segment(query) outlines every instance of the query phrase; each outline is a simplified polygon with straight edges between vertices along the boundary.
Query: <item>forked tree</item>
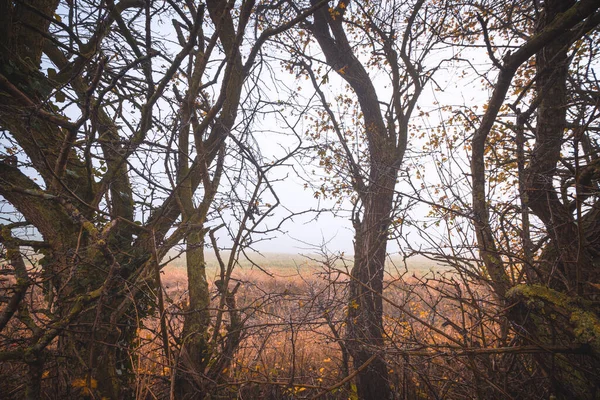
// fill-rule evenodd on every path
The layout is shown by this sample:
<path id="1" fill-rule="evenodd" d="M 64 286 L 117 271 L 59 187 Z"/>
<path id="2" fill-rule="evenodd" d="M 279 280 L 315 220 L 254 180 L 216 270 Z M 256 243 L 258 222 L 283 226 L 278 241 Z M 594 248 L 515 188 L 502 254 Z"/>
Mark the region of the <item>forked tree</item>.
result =
<path id="1" fill-rule="evenodd" d="M 301 29 L 292 41 L 281 40 L 292 56 L 287 65 L 298 77 L 312 82 L 320 110 L 307 132 L 318 144 L 319 163 L 333 177 L 316 189 L 316 196 L 348 197 L 352 203 L 352 222 L 354 230 L 354 263 L 350 277 L 346 331 L 346 347 L 352 356 L 357 375 L 358 396 L 363 399 L 391 399 L 393 393 L 383 352 L 385 339 L 382 298 L 387 243 L 396 222 L 394 207 L 399 199 L 395 190 L 408 142 L 409 121 L 416 111 L 419 98 L 441 64 L 427 64 L 426 59 L 439 45 L 438 35 L 446 17 L 443 4 L 421 0 L 410 2 L 385 1 L 381 2 L 345 1 L 332 2 L 316 12 L 313 18 L 301 25 Z M 327 84 L 336 81 L 337 86 Z"/>
<path id="2" fill-rule="evenodd" d="M 552 393 L 560 398 L 595 398 L 598 389 L 593 376 L 598 367 L 599 312 L 596 306 L 600 236 L 598 229 L 598 148 L 597 144 L 598 99 L 593 82 L 597 82 L 592 65 L 596 59 L 597 46 L 594 42 L 600 17 L 598 1 L 551 1 L 531 10 L 531 33 L 525 36 L 520 45 L 500 55 L 495 54 L 502 45 L 494 47 L 483 18 L 479 17 L 484 29 L 484 39 L 498 73 L 486 110 L 473 136 L 471 158 L 473 217 L 478 247 L 491 286 L 501 301 L 511 308 L 507 316 L 515 328 L 518 340 L 543 347 L 562 346 L 573 347 L 572 353 L 585 352 L 587 356 L 564 354 L 547 354 L 536 357 L 536 361 L 552 380 Z M 498 244 L 501 233 L 516 230 L 507 223 L 507 213 L 503 212 L 502 218 L 491 211 L 486 165 L 496 169 L 510 164 L 517 168 L 511 172 L 518 177 L 521 207 L 517 216 L 522 226 L 517 230 L 520 246 L 512 249 Z M 504 104 L 516 114 L 516 122 L 511 125 L 510 134 L 515 136 L 516 163 L 506 164 L 504 159 L 495 159 L 490 149 L 490 132 L 498 129 L 499 113 Z M 511 14 L 506 3 L 501 12 L 489 17 L 500 30 L 509 26 Z M 510 274 L 509 261 L 517 259 L 519 274 Z M 501 228 L 494 232 L 493 225 Z"/>
<path id="3" fill-rule="evenodd" d="M 87 394 L 113 398 L 132 397 L 136 339 L 141 319 L 158 309 L 160 320 L 160 335 L 166 364 L 177 367 L 176 389 L 180 396 L 198 396 L 207 375 L 214 381 L 233 356 L 241 330 L 232 298 L 235 290 L 228 286 L 234 258 L 222 263 L 220 286 L 216 289 L 222 304 L 213 322 L 207 310 L 210 293 L 205 270 L 204 247 L 219 215 L 215 204 L 221 178 L 235 162 L 226 160 L 234 147 L 242 155 L 244 146 L 252 147 L 235 128 L 243 89 L 266 39 L 288 29 L 307 17 L 317 6 L 299 10 L 274 25 L 260 15 L 262 5 L 252 1 L 163 2 L 130 0 L 119 1 L 3 1 L 0 7 L 0 124 L 4 156 L 0 162 L 0 195 L 12 206 L 16 216 L 2 228 L 1 239 L 17 278 L 13 294 L 0 319 L 0 329 L 17 329 L 17 338 L 0 351 L 0 360 L 24 363 L 28 368 L 27 398 L 39 398 L 45 362 L 61 360 L 56 382 L 62 382 L 63 395 Z M 172 341 L 166 323 L 160 276 L 161 261 L 175 245 L 187 245 L 187 266 L 190 290 L 180 351 L 171 352 Z M 256 177 L 247 182 L 250 192 L 229 208 L 242 207 L 240 221 L 268 182 L 261 164 L 249 162 Z M 17 230 L 24 227 L 36 230 L 34 240 Z M 33 266 L 26 265 L 21 256 L 31 250 Z M 41 294 L 34 302 L 25 301 L 25 292 Z M 217 333 L 209 337 L 209 323 L 216 327 Z M 223 313 L 228 313 L 229 325 L 223 327 Z M 242 60 L 241 47 L 248 51 Z"/>

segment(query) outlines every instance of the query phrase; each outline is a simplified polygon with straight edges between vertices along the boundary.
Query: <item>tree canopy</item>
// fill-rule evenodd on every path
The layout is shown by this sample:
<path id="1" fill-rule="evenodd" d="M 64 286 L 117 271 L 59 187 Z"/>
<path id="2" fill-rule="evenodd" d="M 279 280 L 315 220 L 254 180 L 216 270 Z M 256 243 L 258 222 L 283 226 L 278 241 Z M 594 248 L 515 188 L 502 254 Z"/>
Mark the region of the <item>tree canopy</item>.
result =
<path id="1" fill-rule="evenodd" d="M 7 377 L 0 387 L 13 398 L 349 398 L 372 399 L 429 398 L 597 398 L 600 351 L 600 233 L 599 44 L 600 4 L 598 0 L 495 1 L 479 0 L 341 1 L 167 0 L 10 0 L 0 4 L 0 376 Z M 298 280 L 281 288 L 275 272 L 256 255 L 257 244 L 284 234 L 307 215 L 313 225 L 326 213 L 351 222 L 354 254 L 344 254 L 315 239 L 305 257 L 312 267 L 297 268 Z M 283 191 L 308 191 L 315 200 L 300 210 L 281 200 Z M 414 259 L 426 260 L 437 269 L 427 274 L 408 273 Z M 324 348 L 321 364 L 307 360 L 308 343 Z M 244 277 L 245 263 L 271 278 Z M 403 268 L 390 261 L 390 243 L 402 255 Z M 170 283 L 180 271 L 185 277 L 182 290 Z"/>

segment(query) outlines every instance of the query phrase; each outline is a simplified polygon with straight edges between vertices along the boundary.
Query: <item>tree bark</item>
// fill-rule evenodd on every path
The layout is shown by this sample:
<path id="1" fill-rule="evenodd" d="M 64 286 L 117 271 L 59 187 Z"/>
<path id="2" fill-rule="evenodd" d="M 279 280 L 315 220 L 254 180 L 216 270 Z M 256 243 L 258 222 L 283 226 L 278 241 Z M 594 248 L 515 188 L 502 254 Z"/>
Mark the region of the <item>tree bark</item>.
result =
<path id="1" fill-rule="evenodd" d="M 348 349 L 353 357 L 354 366 L 357 370 L 375 354 L 375 359 L 357 375 L 357 391 L 360 399 L 392 399 L 392 392 L 390 387 L 388 369 L 382 353 L 384 342 L 382 294 L 388 232 L 394 194 L 395 172 L 393 168 L 383 167 L 381 180 L 372 183 L 377 185 L 378 190 L 366 194 L 363 218 L 355 227 L 355 259 L 351 274 L 351 280 L 349 284 L 349 296 L 347 324 Z"/>
<path id="2" fill-rule="evenodd" d="M 581 286 L 583 279 L 597 280 L 597 268 L 594 268 L 594 254 L 598 254 L 598 225 L 588 222 L 598 214 L 592 209 L 577 222 L 569 205 L 562 202 L 555 188 L 560 153 L 565 141 L 566 110 L 569 105 L 567 86 L 570 47 L 575 41 L 598 23 L 598 9 L 600 5 L 597 1 L 569 1 L 552 0 L 544 2 L 543 11 L 534 35 L 516 51 L 504 57 L 494 91 L 480 125 L 473 136 L 471 168 L 473 183 L 473 200 L 474 222 L 480 254 L 491 279 L 491 285 L 501 301 L 512 305 L 507 316 L 518 327 L 523 327 L 523 339 L 542 346 L 564 345 L 576 342 L 590 344 L 591 357 L 568 355 L 536 355 L 536 361 L 552 382 L 554 395 L 563 398 L 573 397 L 591 399 L 597 395 L 590 372 L 598 369 L 596 340 L 590 338 L 600 336 L 596 328 L 587 331 L 591 336 L 582 333 L 587 330 L 580 324 L 597 327 L 598 314 L 589 301 L 596 295 L 586 298 Z M 490 226 L 490 217 L 486 197 L 485 156 L 486 140 L 506 96 L 518 67 L 536 55 L 536 93 L 539 99 L 535 146 L 521 180 L 528 207 L 544 224 L 550 240 L 545 244 L 540 257 L 534 263 L 540 276 L 525 285 L 512 287 Z M 596 290 L 588 287 L 588 294 Z"/>
<path id="3" fill-rule="evenodd" d="M 355 237 L 355 259 L 349 286 L 347 329 L 347 348 L 353 358 L 354 367 L 359 371 L 357 375 L 357 391 L 360 399 L 384 400 L 393 398 L 388 370 L 383 353 L 384 341 L 382 295 L 386 250 L 393 204 L 395 183 L 406 145 L 406 139 L 395 142 L 395 135 L 388 131 L 383 118 L 375 88 L 365 68 L 354 54 L 344 31 L 342 17 L 333 18 L 330 9 L 324 8 L 317 11 L 311 29 L 330 66 L 350 85 L 355 93 L 363 115 L 369 153 L 369 168 L 367 180 L 357 168 L 351 168 L 356 190 L 362 204 L 362 215 L 354 221 Z M 341 15 L 345 9 L 339 9 Z M 312 0 L 314 6 L 318 1 Z"/>
<path id="4" fill-rule="evenodd" d="M 561 150 L 565 141 L 566 113 L 570 101 L 567 86 L 569 72 L 571 36 L 565 35 L 553 41 L 536 54 L 536 70 L 537 74 L 536 93 L 540 101 L 537 114 L 536 140 L 529 165 L 525 172 L 526 190 L 531 210 L 544 224 L 551 240 L 547 246 L 541 266 L 545 276 L 552 280 L 551 287 L 561 287 L 574 294 L 582 294 L 586 281 L 597 281 L 598 274 L 593 264 L 593 253 L 598 254 L 598 240 L 594 238 L 593 232 L 585 233 L 584 221 L 577 221 L 569 205 L 562 202 L 554 186 L 554 179 L 557 174 L 557 166 L 561 157 Z M 546 1 L 537 31 L 542 30 L 559 15 L 574 5 L 575 1 Z M 558 264 L 560 274 L 551 272 Z"/>
<path id="5" fill-rule="evenodd" d="M 182 350 L 178 362 L 178 370 L 176 376 L 176 391 L 179 398 L 203 398 L 207 391 L 206 368 L 214 355 L 209 347 L 209 327 L 211 316 L 208 310 L 210 303 L 210 292 L 206 274 L 206 266 L 204 250 L 206 230 L 204 224 L 211 205 L 219 186 L 219 181 L 223 166 L 223 153 L 225 149 L 225 140 L 236 120 L 243 84 L 245 79 L 240 51 L 241 40 L 253 2 L 246 3 L 240 17 L 237 34 L 234 26 L 234 22 L 226 1 L 214 0 L 206 2 L 211 21 L 219 28 L 218 35 L 228 59 L 222 110 L 210 135 L 205 136 L 196 126 L 193 132 L 197 147 L 197 158 L 200 162 L 195 172 L 197 183 L 190 179 L 190 170 L 187 160 L 189 149 L 190 120 L 199 117 L 195 115 L 194 106 L 198 93 L 203 66 L 197 58 L 190 84 L 182 110 L 180 137 L 180 152 L 178 173 L 179 195 L 181 206 L 181 215 L 191 227 L 186 238 L 186 260 L 189 303 L 184 321 Z M 201 182 L 204 188 L 204 195 L 199 206 L 195 207 L 193 203 L 195 189 Z M 214 177 L 211 181 L 208 169 L 218 152 L 222 152 L 216 162 Z"/>

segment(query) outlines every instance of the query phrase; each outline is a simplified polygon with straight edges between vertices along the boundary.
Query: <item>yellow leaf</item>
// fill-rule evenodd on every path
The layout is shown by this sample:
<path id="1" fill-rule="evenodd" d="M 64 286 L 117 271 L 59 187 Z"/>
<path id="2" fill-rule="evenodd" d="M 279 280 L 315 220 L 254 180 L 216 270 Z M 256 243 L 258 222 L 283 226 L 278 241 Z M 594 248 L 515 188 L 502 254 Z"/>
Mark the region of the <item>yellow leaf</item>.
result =
<path id="1" fill-rule="evenodd" d="M 75 388 L 81 388 L 84 395 L 91 395 L 92 393 L 91 389 L 96 389 L 97 387 L 97 380 L 96 380 L 92 378 L 89 380 L 89 387 L 88 384 L 88 379 L 86 378 L 77 378 L 72 381 L 71 386 Z"/>
<path id="2" fill-rule="evenodd" d="M 88 386 L 88 382 L 87 378 L 77 378 L 72 381 L 72 387 L 86 387 Z M 93 379 L 90 379 L 90 387 L 94 389 L 97 388 L 97 380 Z"/>

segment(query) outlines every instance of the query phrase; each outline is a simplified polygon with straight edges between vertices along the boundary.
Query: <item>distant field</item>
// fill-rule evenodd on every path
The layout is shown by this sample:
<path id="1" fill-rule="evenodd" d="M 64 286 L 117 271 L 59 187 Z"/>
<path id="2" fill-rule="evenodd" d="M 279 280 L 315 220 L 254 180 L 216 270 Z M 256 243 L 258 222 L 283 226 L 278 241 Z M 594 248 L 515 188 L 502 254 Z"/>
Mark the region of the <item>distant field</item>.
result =
<path id="1" fill-rule="evenodd" d="M 250 260 L 241 257 L 235 268 L 235 275 L 254 275 L 263 273 L 261 269 L 277 278 L 282 278 L 300 275 L 306 276 L 323 269 L 323 264 L 318 255 L 307 255 L 283 253 L 253 253 Z M 386 268 L 391 275 L 398 275 L 406 272 L 421 276 L 433 272 L 443 272 L 449 270 L 449 267 L 440 265 L 422 256 L 410 257 L 404 265 L 401 256 L 393 256 L 388 261 Z M 165 273 L 178 275 L 185 272 L 185 254 L 181 254 L 178 258 L 171 260 L 164 269 Z M 207 274 L 209 279 L 214 278 L 219 274 L 218 262 L 215 255 L 207 252 Z M 336 261 L 334 265 L 335 269 L 350 270 L 352 266 L 352 256 Z M 225 253 L 221 256 L 226 264 L 228 261 L 229 253 Z"/>

